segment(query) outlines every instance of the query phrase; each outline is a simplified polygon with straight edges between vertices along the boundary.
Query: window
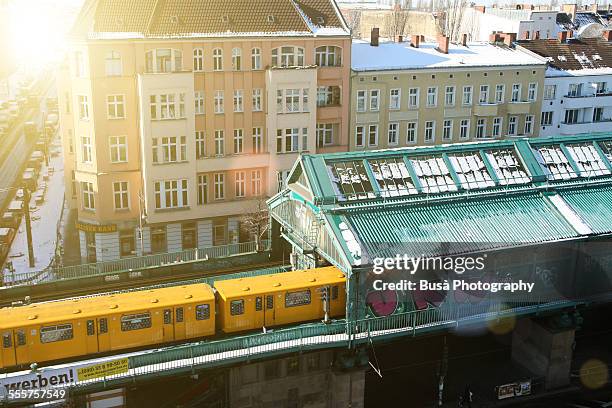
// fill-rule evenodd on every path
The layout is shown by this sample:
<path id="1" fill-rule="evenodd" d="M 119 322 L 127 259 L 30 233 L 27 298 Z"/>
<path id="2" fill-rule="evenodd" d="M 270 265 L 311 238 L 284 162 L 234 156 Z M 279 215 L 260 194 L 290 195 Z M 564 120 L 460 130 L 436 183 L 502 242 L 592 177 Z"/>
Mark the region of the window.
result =
<path id="1" fill-rule="evenodd" d="M 195 91 L 194 96 L 195 114 L 203 114 L 205 113 L 204 108 L 204 92 L 202 91 Z"/>
<path id="2" fill-rule="evenodd" d="M 153 163 L 171 163 L 185 161 L 187 160 L 186 149 L 186 139 L 185 135 L 180 137 L 169 137 L 153 138 L 152 143 Z"/>
<path id="3" fill-rule="evenodd" d="M 317 147 L 321 147 L 333 144 L 334 136 L 334 124 L 330 123 L 322 124 L 318 123 L 316 128 L 317 140 Z"/>
<path id="4" fill-rule="evenodd" d="M 577 109 L 570 109 L 565 111 L 565 123 L 568 124 L 574 124 L 578 123 L 578 118 L 579 110 Z"/>
<path id="5" fill-rule="evenodd" d="M 511 102 L 520 102 L 521 86 L 520 84 L 513 84 L 512 87 Z"/>
<path id="6" fill-rule="evenodd" d="M 216 156 L 220 156 L 224 155 L 224 130 L 215 130 L 215 136 L 214 140 L 215 144 L 215 154 Z"/>
<path id="7" fill-rule="evenodd" d="M 509 117 L 508 130 L 508 135 L 513 136 L 515 136 L 517 131 L 516 129 L 517 121 L 517 117 L 515 116 L 511 116 Z"/>
<path id="8" fill-rule="evenodd" d="M 121 210 L 129 208 L 129 199 L 128 186 L 128 182 L 124 181 L 119 182 L 113 182 L 114 206 L 115 210 Z"/>
<path id="9" fill-rule="evenodd" d="M 79 113 L 79 119 L 82 120 L 89 120 L 89 116 L 88 97 L 83 95 L 79 95 L 78 97 Z"/>
<path id="10" fill-rule="evenodd" d="M 262 111 L 262 89 L 257 88 L 252 90 L 252 111 Z"/>
<path id="11" fill-rule="evenodd" d="M 315 53 L 315 64 L 321 67 L 336 67 L 341 66 L 342 62 L 342 52 L 341 48 L 334 46 L 321 46 L 316 48 Z"/>
<path id="12" fill-rule="evenodd" d="M 24 331 L 22 330 L 18 330 L 16 333 L 16 338 L 17 336 L 16 342 L 17 346 L 22 346 L 26 345 L 26 336 Z"/>
<path id="13" fill-rule="evenodd" d="M 111 136 L 109 141 L 110 149 L 110 159 L 112 163 L 116 163 L 127 162 L 127 140 L 126 136 Z"/>
<path id="14" fill-rule="evenodd" d="M 222 71 L 223 69 L 223 53 L 222 49 L 216 47 L 213 51 L 213 70 L 216 71 Z"/>
<path id="15" fill-rule="evenodd" d="M 230 314 L 231 316 L 242 315 L 244 312 L 244 301 L 245 300 L 242 299 L 238 300 L 234 300 L 230 302 Z"/>
<path id="16" fill-rule="evenodd" d="M 161 209 L 188 207 L 188 181 L 184 178 L 179 180 L 167 180 L 154 182 L 155 198 L 155 209 Z"/>
<path id="17" fill-rule="evenodd" d="M 477 119 L 476 135 L 476 139 L 479 139 L 486 138 L 486 119 L 482 118 Z"/>
<path id="18" fill-rule="evenodd" d="M 417 122 L 408 122 L 407 125 L 407 136 L 406 141 L 408 144 L 412 144 L 416 143 L 417 139 Z"/>
<path id="19" fill-rule="evenodd" d="M 261 180 L 262 182 L 261 170 L 254 170 L 252 171 L 251 172 L 251 184 L 252 192 L 251 192 L 253 196 L 257 196 L 261 195 Z"/>
<path id="20" fill-rule="evenodd" d="M 82 154 L 81 161 L 84 163 L 91 163 L 92 161 L 92 150 L 91 137 L 89 136 L 83 136 L 81 139 Z"/>
<path id="21" fill-rule="evenodd" d="M 200 159 L 205 157 L 205 132 L 203 131 L 197 131 L 195 132 L 196 154 L 196 159 Z"/>
<path id="22" fill-rule="evenodd" d="M 87 325 L 87 335 L 90 336 L 94 335 L 95 333 L 95 327 L 94 320 L 87 320 L 86 327 Z"/>
<path id="23" fill-rule="evenodd" d="M 177 99 L 177 94 L 172 94 L 150 95 L 150 107 L 151 119 L 156 120 L 177 119 L 185 117 L 185 93 L 179 93 Z"/>
<path id="24" fill-rule="evenodd" d="M 74 68 L 75 76 L 78 77 L 84 77 L 85 75 L 85 70 L 83 54 L 81 51 L 76 51 L 74 54 Z"/>
<path id="25" fill-rule="evenodd" d="M 358 147 L 363 147 L 365 144 L 365 130 L 364 126 L 356 126 L 355 133 L 355 146 Z"/>
<path id="26" fill-rule="evenodd" d="M 357 112 L 365 112 L 366 110 L 366 90 L 358 90 L 357 93 L 357 104 L 356 108 Z"/>
<path id="27" fill-rule="evenodd" d="M 295 152 L 299 150 L 299 128 L 286 128 L 285 131 L 285 152 Z"/>
<path id="28" fill-rule="evenodd" d="M 528 101 L 536 101 L 537 97 L 537 83 L 529 83 L 528 88 Z"/>
<path id="29" fill-rule="evenodd" d="M 547 112 L 542 112 L 541 117 L 541 125 L 543 126 L 552 125 L 553 116 L 553 112 L 551 111 L 545 111 Z"/>
<path id="30" fill-rule="evenodd" d="M 373 111 L 378 111 L 379 109 L 379 103 L 380 91 L 378 90 L 371 90 L 370 93 L 370 110 Z"/>
<path id="31" fill-rule="evenodd" d="M 253 48 L 251 51 L 251 61 L 252 67 L 251 65 L 252 70 L 261 70 L 262 68 L 262 56 L 261 49 L 259 48 Z"/>
<path id="32" fill-rule="evenodd" d="M 368 146 L 377 146 L 378 142 L 378 125 L 369 125 L 368 128 Z"/>
<path id="33" fill-rule="evenodd" d="M 568 90 L 568 97 L 576 97 L 581 96 L 582 92 L 582 84 L 574 83 L 576 84 L 570 84 Z"/>
<path id="34" fill-rule="evenodd" d="M 501 135 L 501 130 L 503 121 L 503 117 L 495 117 L 493 121 L 492 133 L 492 137 L 500 137 Z"/>
<path id="35" fill-rule="evenodd" d="M 388 132 L 388 144 L 391 145 L 397 145 L 398 143 L 398 138 L 399 124 L 397 123 L 389 123 Z"/>
<path id="36" fill-rule="evenodd" d="M 545 85 L 544 88 L 544 93 L 543 98 L 546 100 L 550 100 L 555 98 L 556 94 L 556 85 Z"/>
<path id="37" fill-rule="evenodd" d="M 176 323 L 180 323 L 184 321 L 184 311 L 183 307 L 178 307 L 180 308 L 176 308 L 175 319 Z"/>
<path id="38" fill-rule="evenodd" d="M 453 121 L 451 120 L 444 120 L 443 125 L 443 140 L 448 141 L 452 140 L 452 135 Z"/>
<path id="39" fill-rule="evenodd" d="M 437 104 L 437 88 L 435 87 L 428 87 L 427 94 L 427 106 L 430 107 L 435 107 Z"/>
<path id="40" fill-rule="evenodd" d="M 244 171 L 237 171 L 235 174 L 235 197 L 244 197 L 245 195 L 246 181 L 246 175 Z"/>
<path id="41" fill-rule="evenodd" d="M 285 295 L 285 307 L 294 307 L 298 306 L 307 305 L 311 303 L 311 292 L 307 288 L 307 290 L 292 292 L 287 292 Z"/>
<path id="42" fill-rule="evenodd" d="M 594 82 L 593 85 L 595 89 L 595 94 L 598 95 L 606 94 L 607 92 L 607 84 L 605 81 L 602 81 L 598 82 Z"/>
<path id="43" fill-rule="evenodd" d="M 288 46 L 283 46 L 283 47 L 272 49 L 272 66 L 281 67 L 304 66 L 304 49 L 300 47 Z"/>
<path id="44" fill-rule="evenodd" d="M 194 48 L 193 51 L 193 71 L 195 72 L 199 72 L 204 70 L 203 65 L 203 49 L 201 48 Z"/>
<path id="45" fill-rule="evenodd" d="M 217 90 L 215 91 L 214 102 L 214 110 L 216 114 L 220 114 L 224 113 L 224 91 L 222 90 Z"/>
<path id="46" fill-rule="evenodd" d="M 243 112 L 244 108 L 243 99 L 243 90 L 234 90 L 233 104 L 234 106 L 234 112 Z"/>
<path id="47" fill-rule="evenodd" d="M 125 118 L 124 97 L 123 95 L 107 95 L 107 111 L 109 119 L 121 119 Z"/>
<path id="48" fill-rule="evenodd" d="M 340 99 L 341 91 L 339 86 L 322 86 L 317 88 L 317 106 L 323 107 L 324 106 L 336 106 L 340 105 Z"/>
<path id="49" fill-rule="evenodd" d="M 505 86 L 504 84 L 498 84 L 497 86 L 496 84 L 495 101 L 497 103 L 502 103 L 504 102 Z"/>
<path id="50" fill-rule="evenodd" d="M 83 208 L 86 210 L 95 210 L 95 204 L 94 191 L 93 184 L 88 182 L 81 182 L 81 186 L 83 201 Z"/>
<path id="51" fill-rule="evenodd" d="M 448 106 L 454 106 L 455 104 L 455 87 L 453 86 L 446 86 L 445 93 L 445 105 Z"/>
<path id="52" fill-rule="evenodd" d="M 300 89 L 285 89 L 284 108 L 284 112 L 288 113 L 299 112 L 300 108 Z"/>
<path id="53" fill-rule="evenodd" d="M 433 142 L 435 137 L 435 121 L 426 121 L 425 124 L 425 142 Z"/>
<path id="54" fill-rule="evenodd" d="M 242 52 L 241 48 L 233 48 L 232 51 L 232 69 L 235 71 L 239 71 L 241 70 Z"/>
<path id="55" fill-rule="evenodd" d="M 118 76 L 122 75 L 122 66 L 120 53 L 116 51 L 111 51 L 106 54 L 105 61 L 105 68 L 106 76 Z"/>
<path id="56" fill-rule="evenodd" d="M 125 315 L 121 317 L 121 330 L 124 331 L 140 330 L 141 329 L 151 328 L 152 322 L 150 313 L 141 313 L 139 314 L 133 314 Z"/>
<path id="57" fill-rule="evenodd" d="M 419 88 L 410 88 L 409 91 L 409 106 L 410 108 L 414 108 L 418 107 L 419 103 Z"/>
<path id="58" fill-rule="evenodd" d="M 532 134 L 533 128 L 534 116 L 532 115 L 528 115 L 525 117 L 524 130 L 524 134 L 528 135 L 531 134 Z"/>
<path id="59" fill-rule="evenodd" d="M 234 129 L 234 148 L 233 150 L 234 154 L 239 154 L 243 153 L 243 129 Z"/>
<path id="60" fill-rule="evenodd" d="M 470 120 L 468 119 L 462 119 L 460 123 L 460 138 L 463 139 L 468 139 L 470 136 Z"/>
<path id="61" fill-rule="evenodd" d="M 592 120 L 594 122 L 598 122 L 603 121 L 603 117 L 604 109 L 603 107 L 597 107 L 593 109 Z"/>
<path id="62" fill-rule="evenodd" d="M 463 89 L 462 104 L 465 105 L 472 105 L 472 92 L 473 94 L 472 86 L 464 86 Z"/>
<path id="63" fill-rule="evenodd" d="M 177 49 L 154 49 L 146 52 L 145 57 L 146 72 L 155 73 L 177 72 L 182 70 L 182 52 Z"/>
<path id="64" fill-rule="evenodd" d="M 401 90 L 399 89 L 391 89 L 390 92 L 389 109 L 395 110 L 399 110 L 400 109 L 401 97 Z"/>
<path id="65" fill-rule="evenodd" d="M 197 204 L 200 205 L 206 204 L 208 201 L 208 179 L 207 175 L 203 174 L 198 174 L 198 187 Z"/>
<path id="66" fill-rule="evenodd" d="M 480 104 L 484 104 L 488 103 L 489 95 L 489 86 L 487 85 L 481 85 L 480 88 L 479 98 L 479 102 Z"/>
<path id="67" fill-rule="evenodd" d="M 4 333 L 2 336 L 2 344 L 3 348 L 11 348 L 12 346 L 12 334 L 10 333 Z"/>
<path id="68" fill-rule="evenodd" d="M 53 326 L 41 327 L 40 332 L 40 343 L 48 343 L 68 340 L 73 339 L 73 328 L 72 324 L 63 324 L 61 325 Z"/>
<path id="69" fill-rule="evenodd" d="M 259 154 L 263 152 L 263 132 L 261 127 L 255 127 L 253 128 L 252 129 L 252 141 L 253 153 L 255 154 Z"/>
<path id="70" fill-rule="evenodd" d="M 210 305 L 208 304 L 200 304 L 202 305 L 197 305 L 195 309 L 196 320 L 208 320 L 210 317 Z"/>
<path id="71" fill-rule="evenodd" d="M 283 133 L 282 129 L 277 129 L 276 146 L 276 152 L 278 153 L 282 153 L 283 151 Z"/>
<path id="72" fill-rule="evenodd" d="M 225 174 L 221 173 L 215 173 L 214 176 L 214 196 L 215 200 L 220 200 L 225 198 L 224 190 Z"/>

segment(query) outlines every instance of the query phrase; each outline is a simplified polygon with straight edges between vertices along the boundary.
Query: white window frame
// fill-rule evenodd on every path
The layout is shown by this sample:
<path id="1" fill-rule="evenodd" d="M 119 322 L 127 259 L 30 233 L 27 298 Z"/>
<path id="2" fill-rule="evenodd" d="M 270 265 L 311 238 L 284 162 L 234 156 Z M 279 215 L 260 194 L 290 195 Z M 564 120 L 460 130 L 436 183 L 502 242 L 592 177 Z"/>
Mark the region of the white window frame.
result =
<path id="1" fill-rule="evenodd" d="M 460 122 L 460 129 L 459 138 L 463 140 L 468 140 L 470 137 L 471 120 L 469 119 L 462 119 Z"/>
<path id="2" fill-rule="evenodd" d="M 436 87 L 428 87 L 427 90 L 427 94 L 426 107 L 430 108 L 438 106 L 437 105 L 437 94 L 438 88 Z"/>
<path id="3" fill-rule="evenodd" d="M 479 88 L 479 104 L 488 104 L 489 102 L 489 85 L 487 84 L 481 84 Z"/>
<path id="4" fill-rule="evenodd" d="M 406 143 L 409 144 L 416 144 L 418 139 L 418 122 L 414 121 L 410 121 L 412 122 L 407 122 L 406 131 Z"/>
<path id="5" fill-rule="evenodd" d="M 263 107 L 262 100 L 262 95 L 263 93 L 261 88 L 256 88 L 252 89 L 252 111 L 255 112 L 259 112 L 263 110 L 262 105 Z"/>
<path id="6" fill-rule="evenodd" d="M 109 140 L 110 162 L 114 164 L 117 163 L 123 163 L 128 162 L 127 141 L 127 136 L 110 136 Z"/>
<path id="7" fill-rule="evenodd" d="M 93 183 L 87 182 L 81 182 L 82 200 L 82 205 L 84 210 L 95 211 L 95 194 L 94 190 Z"/>
<path id="8" fill-rule="evenodd" d="M 356 93 L 356 99 L 357 97 L 356 104 L 356 111 L 359 112 L 366 112 L 367 108 L 367 90 L 357 90 Z"/>
<path id="9" fill-rule="evenodd" d="M 238 198 L 242 198 L 246 196 L 246 172 L 244 171 L 237 171 L 235 174 L 235 197 Z"/>
<path id="10" fill-rule="evenodd" d="M 233 136 L 233 153 L 236 154 L 242 154 L 244 151 L 244 130 L 242 129 L 234 129 Z"/>
<path id="11" fill-rule="evenodd" d="M 194 92 L 194 101 L 195 113 L 196 115 L 200 115 L 205 113 L 205 100 L 204 91 L 200 90 Z"/>
<path id="12" fill-rule="evenodd" d="M 213 71 L 223 71 L 223 50 L 220 48 L 214 48 L 213 51 Z"/>
<path id="13" fill-rule="evenodd" d="M 477 120 L 476 127 L 476 131 L 475 138 L 479 140 L 488 138 L 487 133 L 486 135 L 487 126 L 487 122 L 486 118 L 478 118 Z"/>
<path id="14" fill-rule="evenodd" d="M 261 70 L 262 68 L 262 52 L 260 48 L 256 47 L 255 47 L 251 49 L 251 69 L 254 70 Z"/>
<path id="15" fill-rule="evenodd" d="M 113 183 L 113 204 L 115 210 L 129 210 L 130 208 L 129 185 L 129 181 L 117 181 Z M 119 201 L 119 207 L 117 204 Z"/>
<path id="16" fill-rule="evenodd" d="M 520 102 L 521 98 L 521 84 L 516 84 L 516 83 L 512 85 L 511 102 L 516 103 L 516 102 Z"/>
<path id="17" fill-rule="evenodd" d="M 409 91 L 408 106 L 410 109 L 414 109 L 419 107 L 419 96 L 420 88 L 418 88 L 412 87 L 414 88 L 409 88 Z"/>
<path id="18" fill-rule="evenodd" d="M 196 159 L 200 159 L 205 157 L 206 155 L 206 140 L 205 131 L 201 130 L 199 131 L 195 131 L 196 155 Z"/>
<path id="19" fill-rule="evenodd" d="M 511 116 L 509 117 L 508 126 L 508 135 L 511 136 L 516 136 L 517 134 L 517 130 L 518 120 L 517 116 Z"/>
<path id="20" fill-rule="evenodd" d="M 223 173 L 214 173 L 214 200 L 221 200 L 225 199 L 225 174 Z"/>
<path id="21" fill-rule="evenodd" d="M 182 208 L 188 207 L 188 179 L 175 179 L 173 180 L 164 180 L 154 181 L 155 209 L 158 210 Z"/>
<path id="22" fill-rule="evenodd" d="M 553 118 L 554 112 L 552 111 L 542 111 L 541 114 L 541 126 L 551 126 L 553 122 Z"/>
<path id="23" fill-rule="evenodd" d="M 252 130 L 252 140 L 253 154 L 259 154 L 263 153 L 263 128 L 261 127 L 253 127 Z"/>
<path id="24" fill-rule="evenodd" d="M 394 146 L 399 144 L 399 127 L 400 129 L 399 123 L 395 122 L 392 122 L 388 124 L 387 140 L 387 144 L 390 146 Z"/>
<path id="25" fill-rule="evenodd" d="M 551 100 L 555 99 L 556 95 L 557 86 L 554 84 L 545 84 L 544 87 L 544 92 L 543 99 L 546 100 Z"/>
<path id="26" fill-rule="evenodd" d="M 194 48 L 193 51 L 193 71 L 196 72 L 200 72 L 204 71 L 204 58 L 203 56 L 204 52 L 202 48 Z"/>
<path id="27" fill-rule="evenodd" d="M 218 129 L 216 130 L 215 131 L 214 141 L 215 147 L 215 156 L 223 156 L 225 153 L 224 129 Z"/>
<path id="28" fill-rule="evenodd" d="M 322 67 L 338 67 L 342 66 L 342 48 L 335 46 L 320 46 L 315 49 L 315 65 Z"/>
<path id="29" fill-rule="evenodd" d="M 499 104 L 504 103 L 505 95 L 505 84 L 498 84 L 496 85 L 495 98 L 495 102 Z"/>
<path id="30" fill-rule="evenodd" d="M 236 89 L 235 91 L 234 89 L 233 100 L 233 111 L 236 112 L 244 112 L 244 91 L 241 89 Z"/>
<path id="31" fill-rule="evenodd" d="M 525 116 L 524 127 L 524 134 L 526 135 L 530 135 L 533 133 L 534 123 L 534 115 L 527 115 Z"/>
<path id="32" fill-rule="evenodd" d="M 105 60 L 105 73 L 107 77 L 120 76 L 122 75 L 122 62 L 121 55 L 118 51 L 112 50 L 106 53 Z"/>
<path id="33" fill-rule="evenodd" d="M 462 105 L 467 106 L 471 106 L 473 103 L 473 86 L 469 85 L 467 86 L 463 86 L 462 101 Z"/>
<path id="34" fill-rule="evenodd" d="M 368 126 L 367 141 L 367 145 L 370 147 L 374 146 L 378 146 L 378 125 L 376 124 L 369 124 Z M 374 137 L 374 143 L 372 143 L 372 137 L 371 139 L 372 134 Z"/>
<path id="35" fill-rule="evenodd" d="M 369 93 L 369 110 L 372 111 L 379 111 L 380 109 L 380 90 L 378 89 L 371 89 Z"/>
<path id="36" fill-rule="evenodd" d="M 355 146 L 358 147 L 365 147 L 366 135 L 365 133 L 366 129 L 365 125 L 356 125 L 355 130 Z M 361 136 L 361 143 L 359 143 L 359 136 Z"/>
<path id="37" fill-rule="evenodd" d="M 241 71 L 242 69 L 242 49 L 238 47 L 234 47 L 232 50 L 232 70 L 235 71 Z"/>
<path id="38" fill-rule="evenodd" d="M 93 162 L 92 154 L 93 152 L 92 144 L 92 140 L 91 136 L 82 136 L 81 139 L 81 162 L 84 163 L 89 164 Z"/>
<path id="39" fill-rule="evenodd" d="M 445 87 L 445 106 L 455 106 L 455 96 L 456 88 L 454 85 L 450 85 Z"/>
<path id="40" fill-rule="evenodd" d="M 214 113 L 217 114 L 223 114 L 224 112 L 224 90 L 215 90 L 214 101 Z"/>
<path id="41" fill-rule="evenodd" d="M 401 89 L 399 88 L 393 88 L 395 89 L 390 89 L 389 96 L 389 110 L 400 110 L 401 108 Z"/>
<path id="42" fill-rule="evenodd" d="M 435 141 L 435 135 L 436 121 L 434 120 L 430 120 L 425 122 L 424 137 L 425 144 L 426 143 L 434 143 Z"/>
<path id="43" fill-rule="evenodd" d="M 442 140 L 447 141 L 452 141 L 453 137 L 453 126 L 454 124 L 452 119 L 445 119 L 443 122 L 443 129 Z"/>
<path id="44" fill-rule="evenodd" d="M 537 100 L 537 83 L 536 83 L 533 82 L 528 84 L 528 96 L 527 100 L 531 102 L 533 102 Z"/>
<path id="45" fill-rule="evenodd" d="M 262 175 L 261 170 L 252 170 L 251 173 L 251 195 L 254 196 L 258 196 L 262 195 Z"/>
<path id="46" fill-rule="evenodd" d="M 492 137 L 497 138 L 495 137 L 499 137 L 502 135 L 503 123 L 503 117 L 496 117 L 493 119 L 492 132 Z"/>
<path id="47" fill-rule="evenodd" d="M 89 111 L 88 96 L 86 95 L 78 95 L 77 97 L 79 109 L 79 119 L 84 121 L 89 120 Z"/>

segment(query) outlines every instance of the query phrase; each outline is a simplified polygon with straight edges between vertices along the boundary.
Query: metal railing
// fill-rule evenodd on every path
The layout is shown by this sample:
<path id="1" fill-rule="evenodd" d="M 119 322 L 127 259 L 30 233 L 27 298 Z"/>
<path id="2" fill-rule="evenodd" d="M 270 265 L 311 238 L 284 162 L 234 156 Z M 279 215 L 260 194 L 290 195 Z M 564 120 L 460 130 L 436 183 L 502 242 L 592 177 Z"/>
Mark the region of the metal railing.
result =
<path id="1" fill-rule="evenodd" d="M 217 259 L 269 250 L 270 246 L 270 240 L 263 240 L 258 243 L 254 241 L 202 248 L 191 249 L 179 252 L 125 258 L 116 260 L 62 267 L 50 267 L 41 271 L 31 272 L 20 272 L 13 274 L 5 271 L 3 286 L 14 286 L 59 280 L 77 279 L 124 272 L 131 272 L 151 268 L 155 268 L 189 262 L 195 262 L 210 259 Z"/>

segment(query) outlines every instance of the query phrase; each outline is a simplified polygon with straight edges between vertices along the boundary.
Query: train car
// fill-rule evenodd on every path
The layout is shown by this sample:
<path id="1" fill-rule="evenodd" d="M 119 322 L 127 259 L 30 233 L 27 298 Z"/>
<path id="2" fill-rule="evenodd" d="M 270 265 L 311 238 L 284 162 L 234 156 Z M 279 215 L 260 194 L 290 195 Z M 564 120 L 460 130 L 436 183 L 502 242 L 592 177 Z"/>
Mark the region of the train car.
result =
<path id="1" fill-rule="evenodd" d="M 329 292 L 329 317 L 342 316 L 345 312 L 346 292 L 345 288 L 346 280 L 345 275 L 338 269 L 334 267 L 325 267 L 315 269 L 295 271 L 269 275 L 220 281 L 214 282 L 216 292 L 219 312 L 217 319 L 218 328 L 225 333 L 236 332 L 284 325 L 298 322 L 311 321 L 323 318 L 325 313 L 321 292 L 326 288 Z"/>
<path id="2" fill-rule="evenodd" d="M 192 285 L 50 302 L 0 309 L 0 369 L 37 363 L 63 360 L 81 356 L 146 346 L 208 336 L 215 334 L 215 297 L 212 288 L 204 283 Z"/>

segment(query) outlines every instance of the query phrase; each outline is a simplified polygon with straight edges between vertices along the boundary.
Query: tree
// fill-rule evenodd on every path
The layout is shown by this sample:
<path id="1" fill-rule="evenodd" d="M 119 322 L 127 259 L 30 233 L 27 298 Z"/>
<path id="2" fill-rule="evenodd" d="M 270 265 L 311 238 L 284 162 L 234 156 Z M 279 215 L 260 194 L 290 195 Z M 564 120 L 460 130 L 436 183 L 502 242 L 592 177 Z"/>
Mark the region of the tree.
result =
<path id="1" fill-rule="evenodd" d="M 468 6 L 468 0 L 439 0 L 439 10 L 445 10 L 438 14 L 437 20 L 439 32 L 444 35 L 450 38 L 451 41 L 456 42 L 460 41 L 461 29 L 466 9 Z"/>
<path id="2" fill-rule="evenodd" d="M 249 236 L 254 238 L 256 242 L 257 248 L 261 248 L 261 241 L 265 236 L 269 229 L 270 225 L 269 213 L 265 197 L 261 197 L 252 205 L 248 212 L 241 217 L 241 227 Z"/>
<path id="3" fill-rule="evenodd" d="M 408 19 L 408 11 L 399 4 L 396 4 L 392 11 L 385 16 L 385 21 L 384 25 L 385 31 L 385 36 L 392 39 L 393 41 L 397 41 L 397 37 L 401 35 L 403 37 Z"/>
<path id="4" fill-rule="evenodd" d="M 353 9 L 348 13 L 347 20 L 347 24 L 353 38 L 361 38 L 361 26 L 362 10 L 358 9 Z"/>

